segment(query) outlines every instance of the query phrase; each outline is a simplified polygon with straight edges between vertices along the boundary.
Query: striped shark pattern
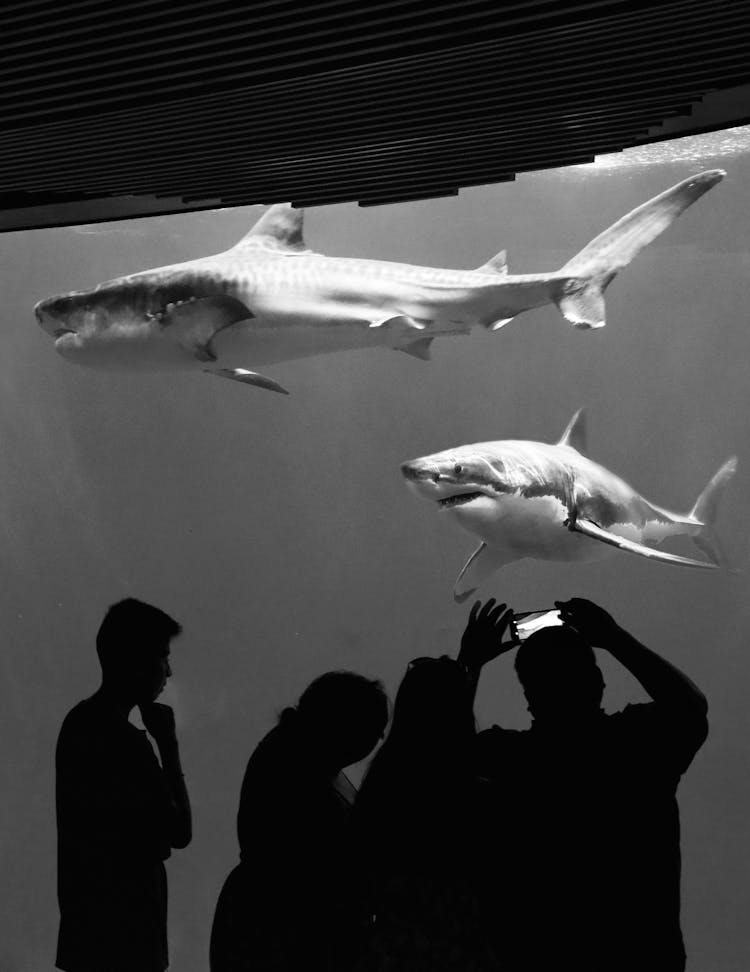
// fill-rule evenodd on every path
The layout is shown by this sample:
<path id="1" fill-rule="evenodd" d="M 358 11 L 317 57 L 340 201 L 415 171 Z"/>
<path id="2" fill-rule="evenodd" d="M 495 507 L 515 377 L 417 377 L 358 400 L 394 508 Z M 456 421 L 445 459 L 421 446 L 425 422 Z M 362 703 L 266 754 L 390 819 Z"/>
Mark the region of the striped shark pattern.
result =
<path id="1" fill-rule="evenodd" d="M 303 237 L 303 212 L 286 205 L 273 205 L 242 240 L 225 253 L 118 277 L 87 291 L 68 293 L 37 302 L 35 313 L 40 326 L 53 338 L 56 351 L 68 361 L 99 368 L 158 370 L 197 370 L 286 394 L 279 382 L 256 371 L 260 366 L 337 351 L 378 347 L 399 350 L 421 359 L 429 359 L 433 338 L 469 333 L 475 327 L 497 330 L 525 311 L 553 302 L 573 327 L 598 328 L 605 324 L 604 290 L 619 271 L 725 174 L 713 169 L 689 177 L 630 212 L 592 241 L 555 273 L 510 274 L 504 251 L 475 270 L 453 270 L 408 265 L 386 261 L 330 257 L 308 250 Z"/>

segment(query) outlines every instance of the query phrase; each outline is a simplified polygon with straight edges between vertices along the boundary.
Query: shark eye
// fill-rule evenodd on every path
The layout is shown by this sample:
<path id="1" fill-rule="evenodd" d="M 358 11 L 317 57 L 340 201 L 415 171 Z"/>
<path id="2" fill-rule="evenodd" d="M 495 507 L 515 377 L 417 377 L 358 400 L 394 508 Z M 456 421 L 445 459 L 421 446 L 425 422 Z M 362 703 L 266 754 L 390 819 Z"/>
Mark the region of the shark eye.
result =
<path id="1" fill-rule="evenodd" d="M 454 471 L 455 475 L 459 475 L 463 472 L 463 468 L 460 464 L 456 464 L 454 467 Z"/>

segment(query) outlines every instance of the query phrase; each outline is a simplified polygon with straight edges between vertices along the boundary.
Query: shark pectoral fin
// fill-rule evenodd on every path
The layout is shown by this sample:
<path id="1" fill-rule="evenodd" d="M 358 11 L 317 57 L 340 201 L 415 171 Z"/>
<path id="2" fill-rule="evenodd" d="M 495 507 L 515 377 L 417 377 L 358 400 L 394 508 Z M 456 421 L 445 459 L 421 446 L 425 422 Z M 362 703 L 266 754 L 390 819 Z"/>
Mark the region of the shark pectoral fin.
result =
<path id="1" fill-rule="evenodd" d="M 647 558 L 666 563 L 706 569 L 715 569 L 718 565 L 664 552 L 621 537 L 602 528 L 590 520 L 583 518 L 565 521 L 569 529 L 623 550 L 637 554 Z"/>
<path id="2" fill-rule="evenodd" d="M 281 384 L 272 379 L 255 372 L 240 368 L 224 368 L 212 370 L 210 369 L 205 369 L 207 373 L 232 380 L 288 395 L 289 393 Z"/>
<path id="3" fill-rule="evenodd" d="M 423 330 L 426 326 L 427 322 L 421 321 L 405 315 L 391 315 L 380 318 L 375 318 L 369 323 L 369 328 L 390 327 L 388 328 L 403 327 L 419 330 Z"/>
<path id="4" fill-rule="evenodd" d="M 495 331 L 500 329 L 513 321 L 514 317 L 497 320 L 493 322 L 488 325 L 488 330 Z"/>
<path id="5" fill-rule="evenodd" d="M 431 335 L 430 337 L 419 338 L 405 346 L 396 349 L 422 360 L 431 360 L 431 344 L 434 339 Z"/>
<path id="6" fill-rule="evenodd" d="M 502 566 L 516 559 L 512 554 L 491 548 L 483 541 L 477 549 L 473 552 L 457 577 L 454 587 L 453 595 L 456 602 L 461 603 L 471 596 L 482 583 L 493 573 Z"/>
<path id="7" fill-rule="evenodd" d="M 231 296 L 218 295 L 211 297 L 190 299 L 168 305 L 158 317 L 162 327 L 173 333 L 175 339 L 183 348 L 201 361 L 216 361 L 216 355 L 211 347 L 211 341 L 219 331 L 243 319 L 249 319 L 254 316 L 243 302 Z"/>

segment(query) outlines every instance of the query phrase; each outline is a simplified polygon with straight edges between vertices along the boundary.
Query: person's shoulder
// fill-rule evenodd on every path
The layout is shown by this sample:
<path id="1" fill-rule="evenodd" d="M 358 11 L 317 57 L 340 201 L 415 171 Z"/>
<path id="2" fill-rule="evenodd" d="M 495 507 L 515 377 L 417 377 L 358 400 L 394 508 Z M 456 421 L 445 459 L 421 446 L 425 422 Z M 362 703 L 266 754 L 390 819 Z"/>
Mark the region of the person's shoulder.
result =
<path id="1" fill-rule="evenodd" d="M 84 757 L 84 753 L 89 753 L 101 745 L 104 737 L 99 717 L 90 697 L 75 704 L 64 718 L 58 736 L 56 750 L 56 758 L 58 767 L 66 766 L 73 762 L 77 762 Z"/>
<path id="2" fill-rule="evenodd" d="M 475 748 L 479 754 L 490 754 L 499 750 L 505 750 L 522 742 L 528 736 L 528 730 L 519 730 L 503 728 L 498 725 L 494 725 L 477 733 L 475 740 Z"/>
<path id="3" fill-rule="evenodd" d="M 298 756 L 293 735 L 286 726 L 278 724 L 268 731 L 258 743 L 248 759 L 244 776 L 243 787 L 271 786 L 275 788 L 285 783 L 289 778 L 293 778 L 301 773 L 305 768 Z"/>
<path id="4" fill-rule="evenodd" d="M 523 736 L 529 730 L 519 730 L 502 727 L 495 724 L 486 729 L 479 731 L 476 736 L 477 740 L 493 740 L 497 741 L 501 740 L 514 739 Z"/>
<path id="5" fill-rule="evenodd" d="M 656 758 L 660 758 L 666 753 L 671 755 L 684 770 L 705 740 L 708 732 L 708 723 L 705 713 L 697 710 L 687 718 L 676 719 L 669 709 L 655 702 L 629 704 L 621 711 L 605 716 L 611 735 L 624 741 L 632 741 L 641 746 L 644 754 L 649 753 Z"/>
<path id="6" fill-rule="evenodd" d="M 267 764 L 272 764 L 291 755 L 294 750 L 294 741 L 287 727 L 277 724 L 270 729 L 259 741 L 249 757 L 248 765 L 256 769 L 265 768 Z"/>
<path id="7" fill-rule="evenodd" d="M 652 701 L 648 702 L 630 703 L 617 712 L 603 714 L 602 719 L 607 731 L 613 735 L 630 736 L 643 733 L 648 733 L 660 727 L 664 720 L 661 707 Z"/>
<path id="8" fill-rule="evenodd" d="M 145 737 L 144 733 L 126 720 L 115 718 L 94 694 L 78 703 L 67 713 L 62 723 L 58 739 L 58 746 L 83 746 L 94 749 L 120 744 L 123 739 L 129 741 L 134 738 Z"/>
<path id="9" fill-rule="evenodd" d="M 659 716 L 659 707 L 653 701 L 649 702 L 629 703 L 622 709 L 612 713 L 606 713 L 604 717 L 608 724 L 612 726 L 617 726 L 649 720 Z"/>
<path id="10" fill-rule="evenodd" d="M 98 716 L 96 711 L 96 707 L 92 702 L 92 698 L 87 698 L 80 701 L 70 709 L 64 718 L 61 726 L 60 735 L 72 735 L 82 731 L 87 731 L 91 724 L 98 721 Z"/>

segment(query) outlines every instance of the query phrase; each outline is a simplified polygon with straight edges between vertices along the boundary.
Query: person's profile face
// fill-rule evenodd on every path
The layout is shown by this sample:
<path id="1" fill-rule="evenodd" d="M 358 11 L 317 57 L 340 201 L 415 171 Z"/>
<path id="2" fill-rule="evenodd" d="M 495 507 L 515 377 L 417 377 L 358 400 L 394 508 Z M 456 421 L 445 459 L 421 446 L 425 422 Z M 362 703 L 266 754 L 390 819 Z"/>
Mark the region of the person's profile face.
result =
<path id="1" fill-rule="evenodd" d="M 385 724 L 381 727 L 362 727 L 359 732 L 354 732 L 350 734 L 344 749 L 339 759 L 347 761 L 342 763 L 342 768 L 359 762 L 367 757 L 375 748 L 385 734 Z"/>
<path id="2" fill-rule="evenodd" d="M 165 688 L 168 679 L 172 674 L 169 660 L 170 656 L 169 643 L 163 645 L 155 646 L 153 650 L 148 653 L 138 671 L 137 676 L 137 688 L 139 701 L 152 702 L 156 700 Z"/>

